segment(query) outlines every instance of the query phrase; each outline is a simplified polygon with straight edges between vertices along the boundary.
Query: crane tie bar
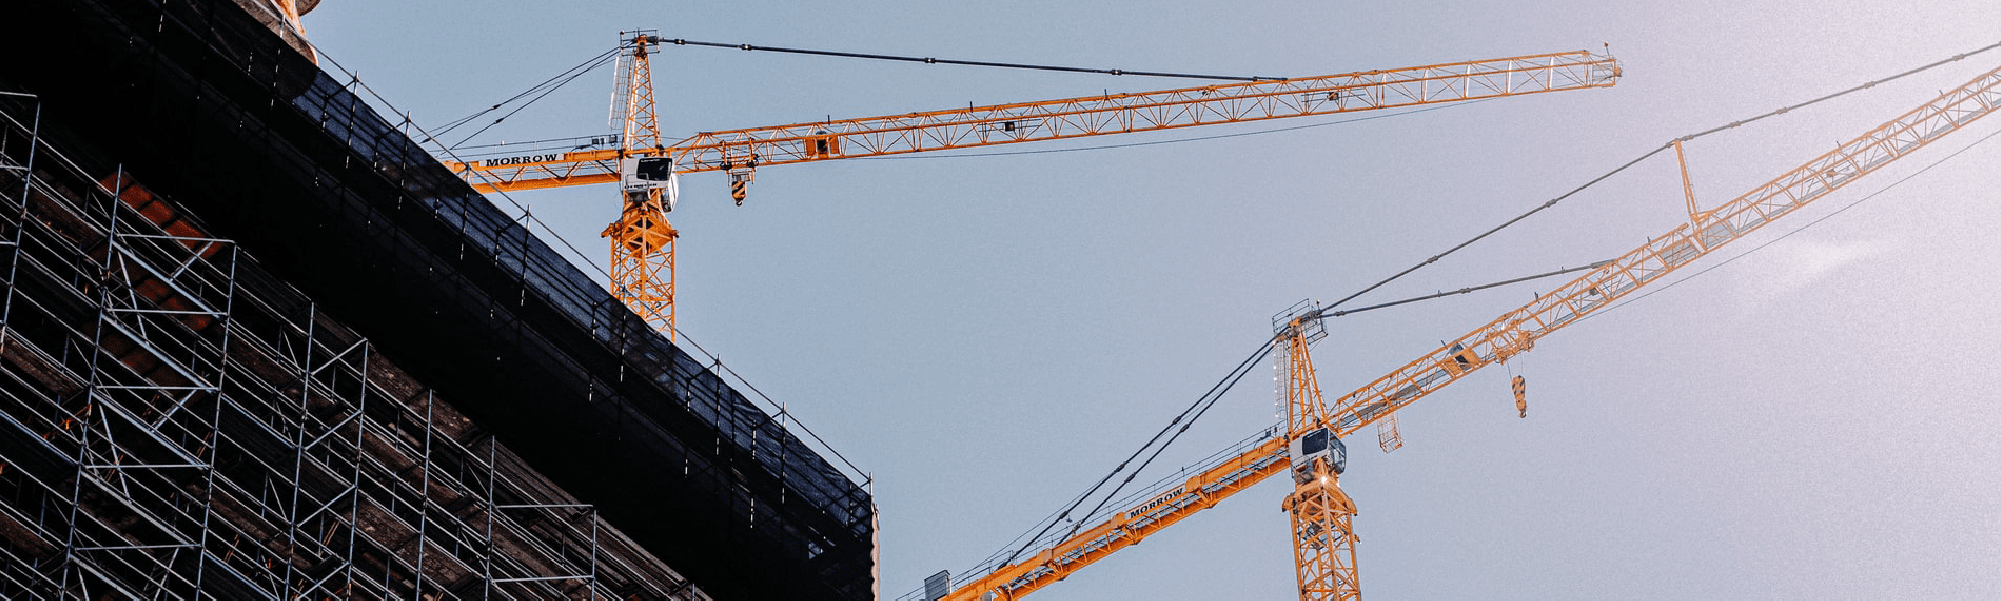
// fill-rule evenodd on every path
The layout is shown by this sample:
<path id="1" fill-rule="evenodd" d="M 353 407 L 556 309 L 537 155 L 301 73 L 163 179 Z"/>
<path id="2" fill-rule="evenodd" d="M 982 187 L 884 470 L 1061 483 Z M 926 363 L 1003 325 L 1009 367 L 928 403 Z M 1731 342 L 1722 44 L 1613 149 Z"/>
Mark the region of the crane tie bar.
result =
<path id="1" fill-rule="evenodd" d="M 844 52 L 801 49 L 780 47 L 695 41 L 683 39 L 667 39 L 649 35 L 648 42 L 738 49 L 744 51 L 758 51 L 849 58 L 973 66 L 1024 69 L 1076 73 L 1104 74 L 1118 76 L 1131 76 L 1240 81 L 1279 81 L 1287 78 L 1262 76 L 1229 76 L 1106 69 L 984 61 L 977 61 Z"/>
<path id="2" fill-rule="evenodd" d="M 1320 319 L 1338 317 L 1373 310 L 1391 307 L 1409 303 L 1475 292 L 1507 285 L 1597 268 L 1613 262 L 1609 259 L 1591 263 L 1585 266 L 1565 268 L 1554 271 L 1493 282 L 1485 284 L 1387 302 L 1351 310 L 1332 311 L 1324 309 L 1301 315 L 1302 319 Z"/>

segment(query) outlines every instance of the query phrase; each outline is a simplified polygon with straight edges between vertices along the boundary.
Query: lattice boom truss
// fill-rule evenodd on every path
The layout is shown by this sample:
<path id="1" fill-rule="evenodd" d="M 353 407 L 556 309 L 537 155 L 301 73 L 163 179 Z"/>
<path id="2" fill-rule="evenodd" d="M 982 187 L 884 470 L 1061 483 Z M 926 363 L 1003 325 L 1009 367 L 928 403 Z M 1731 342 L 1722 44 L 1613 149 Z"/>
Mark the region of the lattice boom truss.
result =
<path id="1" fill-rule="evenodd" d="M 1714 209 L 1698 212 L 1686 223 L 1609 262 L 1466 335 L 1338 399 L 1329 410 L 1338 434 L 1344 436 L 1484 365 L 1529 350 L 1537 340 L 1738 239 L 1947 134 L 2001 108 L 2001 68 L 1986 74 L 1831 150 Z"/>
<path id="2" fill-rule="evenodd" d="M 687 173 L 791 163 L 834 158 L 855 158 L 1108 134 L 1163 130 L 1199 125 L 1366 111 L 1505 96 L 1612 86 L 1621 72 L 1615 59 L 1578 51 L 1291 79 L 1216 85 L 1146 93 L 1121 94 L 775 126 L 697 134 L 658 150 L 635 148 L 629 156 L 671 155 L 678 171 Z M 534 189 L 617 180 L 617 149 L 445 163 L 483 192 Z"/>
<path id="3" fill-rule="evenodd" d="M 1691 212 L 1690 221 L 1672 230 L 1509 313 L 1336 400 L 1328 409 L 1328 422 L 1337 436 L 1345 437 L 1480 368 L 1530 350 L 1536 340 L 1597 311 L 1680 268 L 1948 134 L 2001 108 L 2001 68 L 1997 68 L 1817 157 L 1716 208 Z M 1050 543 L 1045 551 L 1027 560 L 997 568 L 953 591 L 947 600 L 1012 599 L 1025 595 L 1183 518 L 1286 469 L 1285 437 L 1273 429 L 1263 441 L 1204 465 L 1211 466 L 1183 486 L 1149 498 L 1092 529 Z M 1228 475 L 1229 486 L 1200 487 L 1199 481 L 1220 479 Z M 1304 589 L 1301 598 L 1319 598 Z"/>
<path id="4" fill-rule="evenodd" d="M 0 529 L 0 599 L 201 598 L 486 599 L 621 598 L 704 600 L 706 596 L 575 501 L 431 393 L 373 353 L 370 343 L 317 312 L 311 302 L 252 267 L 229 241 L 204 236 L 190 218 L 125 175 L 91 176 L 40 141 L 31 100 L 0 94 L 0 207 L 0 295 Z"/>

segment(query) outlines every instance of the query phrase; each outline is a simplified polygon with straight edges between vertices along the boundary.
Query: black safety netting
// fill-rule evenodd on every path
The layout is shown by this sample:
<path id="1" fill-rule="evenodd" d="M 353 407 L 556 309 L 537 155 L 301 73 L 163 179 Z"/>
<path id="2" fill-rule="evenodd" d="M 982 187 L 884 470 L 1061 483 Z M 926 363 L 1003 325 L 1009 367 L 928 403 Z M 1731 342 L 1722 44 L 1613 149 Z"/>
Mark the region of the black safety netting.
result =
<path id="1" fill-rule="evenodd" d="M 477 436 L 493 436 L 717 598 L 869 598 L 873 577 L 873 505 L 864 484 L 828 460 L 836 455 L 786 428 L 787 415 L 767 413 L 661 335 L 539 237 L 479 195 L 354 92 L 354 81 L 330 75 L 231 0 L 24 0 L 0 24 L 0 48 L 64 57 L 64 61 L 15 61 L 0 73 L 41 95 L 78 143 L 104 151 L 80 160 L 130 173 L 190 212 L 310 298 L 324 313 L 349 324 L 391 359 L 474 417 Z"/>
<path id="2" fill-rule="evenodd" d="M 304 93 L 293 99 L 293 105 L 320 122 L 329 134 L 349 141 L 356 154 L 401 177 L 406 194 L 422 200 L 463 239 L 467 252 L 487 253 L 504 271 L 518 276 L 527 293 L 544 299 L 575 327 L 587 329 L 595 340 L 624 357 L 629 367 L 675 397 L 737 447 L 751 451 L 758 462 L 816 508 L 842 518 L 856 535 L 867 536 L 872 510 L 867 492 L 817 451 L 687 353 L 662 336 L 547 243 L 437 163 L 434 158 L 331 76 L 321 72 Z M 659 418 L 660 407 L 641 403 L 638 409 Z"/>

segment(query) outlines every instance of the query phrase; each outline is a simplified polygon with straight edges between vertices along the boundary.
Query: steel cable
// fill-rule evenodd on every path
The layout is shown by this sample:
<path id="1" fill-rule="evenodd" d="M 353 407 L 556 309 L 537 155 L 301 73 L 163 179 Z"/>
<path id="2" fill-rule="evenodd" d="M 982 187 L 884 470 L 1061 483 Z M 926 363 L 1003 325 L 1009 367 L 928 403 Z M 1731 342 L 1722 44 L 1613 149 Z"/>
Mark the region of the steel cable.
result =
<path id="1" fill-rule="evenodd" d="M 847 58 L 969 66 L 1008 68 L 1044 71 L 1109 75 L 1238 81 L 1281 81 L 1287 78 L 1262 76 L 1228 76 L 1106 69 L 1034 64 L 966 60 L 815 50 L 745 44 L 736 44 L 660 38 L 656 36 L 651 41 L 668 44 L 739 49 L 745 51 L 756 51 Z"/>
<path id="2" fill-rule="evenodd" d="M 1920 66 L 1916 68 L 1796 104 L 1786 106 L 1746 119 L 1735 121 L 1674 139 L 1623 164 L 1618 167 L 1550 200 L 1495 227 L 1346 297 L 1329 304 L 1327 308 L 1333 308 L 1420 269 L 1527 218 L 1579 193 L 1604 180 L 1673 147 L 1676 142 L 1685 142 L 1840 97 L 1922 72 L 1941 65 L 1957 61 L 2001 47 L 2001 41 L 1970 52 L 1960 54 Z"/>
<path id="3" fill-rule="evenodd" d="M 493 112 L 510 103 L 533 94 L 540 90 L 542 93 L 474 134 L 481 133 L 544 97 L 558 88 L 615 58 L 624 48 L 620 47 L 609 50 L 537 84 L 522 92 L 482 110 L 450 122 L 440 128 L 433 136 L 442 136 L 482 116 Z M 464 144 L 464 140 L 450 148 L 456 149 Z"/>
<path id="4" fill-rule="evenodd" d="M 1100 501 L 1086 516 L 1091 516 L 1128 484 L 1169 445 L 1184 432 L 1222 396 L 1248 373 L 1252 367 L 1270 354 L 1276 335 L 1261 345 L 1260 349 L 1247 358 L 1208 391 L 1156 433 L 1143 445 L 1064 509 L 1032 538 L 1001 561 L 1000 565 L 1008 565 L 1032 544 L 1065 519 L 1085 500 L 1092 496 L 1108 482 L 1122 473 L 1131 462 L 1167 436 L 1166 442 L 1161 444 L 1146 460 Z M 1073 535 L 1084 523 L 1079 521 L 1064 538 Z"/>

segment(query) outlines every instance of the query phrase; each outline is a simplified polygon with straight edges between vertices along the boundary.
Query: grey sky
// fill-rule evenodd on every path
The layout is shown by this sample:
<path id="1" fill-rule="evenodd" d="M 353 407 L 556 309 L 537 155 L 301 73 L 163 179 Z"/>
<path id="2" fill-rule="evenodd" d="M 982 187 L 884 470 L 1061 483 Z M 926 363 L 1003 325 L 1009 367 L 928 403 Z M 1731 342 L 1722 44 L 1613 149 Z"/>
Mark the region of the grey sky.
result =
<path id="1" fill-rule="evenodd" d="M 431 3 L 330 0 L 305 19 L 309 38 L 422 123 L 433 126 L 482 108 L 610 47 L 619 29 L 656 28 L 666 37 L 927 56 L 1225 74 L 1309 75 L 1610 46 L 1628 75 L 1616 88 L 1516 98 L 1309 130 L 1114 150 L 995 157 L 844 161 L 765 168 L 738 209 L 715 173 L 682 182 L 679 306 L 683 329 L 878 477 L 886 598 L 916 588 L 927 573 L 969 567 L 1090 484 L 1269 335 L 1268 317 L 1304 297 L 1336 299 L 1677 137 L 2000 41 L 2001 5 L 1987 0 L 1920 2 L 1595 2 L 731 3 L 727 2 Z M 1761 252 L 1545 339 L 1526 357 L 1466 380 L 1401 414 L 1405 448 L 1386 456 L 1358 437 L 1344 487 L 1358 502 L 1363 591 L 1373 599 L 1562 598 L 2001 598 L 2001 395 L 1994 391 L 1995 277 L 1999 143 L 1988 143 Z M 671 134 L 1188 85 L 1175 81 L 896 64 L 670 46 L 654 65 L 665 130 Z M 1038 594 L 1036 599 L 1285 599 L 1294 585 L 1276 478 Z M 1388 300 L 1609 258 L 1675 226 L 1684 206 L 1672 156 L 1657 158 L 1529 222 L 1362 300 Z M 2000 63 L 2000 50 L 1854 96 L 1689 144 L 1697 197 L 1711 207 Z M 1528 300 L 1545 283 L 1337 319 L 1315 354 L 1325 392 L 1335 397 Z M 493 130 L 487 141 L 602 133 L 611 75 L 599 71 Z M 1271 390 L 1260 369 L 1158 463 L 1176 468 L 1272 423 Z M 601 265 L 603 224 L 616 216 L 614 190 L 582 188 L 515 195 Z M 2001 128 L 1989 118 L 1722 252 L 1731 257 L 1878 190 Z M 1300 120 L 1003 149 L 1050 149 L 1276 129 Z M 1506 381 L 1513 372 L 1529 378 L 1530 419 L 1517 419 Z"/>

